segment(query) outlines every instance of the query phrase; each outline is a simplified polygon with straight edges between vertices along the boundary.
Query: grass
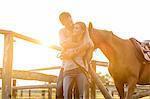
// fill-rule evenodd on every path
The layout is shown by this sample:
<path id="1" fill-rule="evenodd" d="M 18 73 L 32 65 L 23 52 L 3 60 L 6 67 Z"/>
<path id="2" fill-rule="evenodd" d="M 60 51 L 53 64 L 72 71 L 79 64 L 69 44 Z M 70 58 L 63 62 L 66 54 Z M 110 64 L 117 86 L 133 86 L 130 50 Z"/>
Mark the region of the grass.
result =
<path id="1" fill-rule="evenodd" d="M 29 90 L 24 90 L 23 95 L 23 97 L 21 97 L 21 91 L 18 91 L 17 95 L 17 99 L 43 99 L 48 99 L 48 92 L 49 91 L 45 90 L 45 94 L 42 94 L 42 90 L 40 89 L 36 90 L 38 89 L 34 89 L 30 92 L 32 92 L 31 95 L 31 97 L 29 98 Z M 104 98 L 100 91 L 97 91 L 96 94 L 96 99 L 104 99 Z M 52 99 L 57 99 L 55 98 L 56 94 L 56 90 L 54 89 L 53 89 L 52 94 Z M 118 95 L 115 94 L 113 97 L 115 99 L 119 99 Z M 142 99 L 150 99 L 150 95 L 149 97 L 139 98 Z"/>
<path id="2" fill-rule="evenodd" d="M 21 90 L 18 90 L 17 93 L 17 98 L 16 99 L 48 99 L 48 90 L 42 89 L 44 90 L 38 89 L 32 89 L 31 91 L 30 98 L 29 97 L 29 90 L 23 90 L 23 94 L 21 96 Z M 96 99 L 104 99 L 104 98 L 100 91 L 97 91 L 96 94 Z M 54 89 L 53 89 L 52 94 L 52 99 L 57 99 L 55 98 L 56 94 L 56 90 Z M 115 99 L 119 99 L 118 95 L 115 94 L 113 97 Z M 147 97 L 141 98 L 139 99 L 150 99 L 150 96 Z M 2 99 L 1 96 L 0 99 Z M 1 94 L 1 90 L 0 92 Z M 44 92 L 45 90 L 45 94 Z M 43 91 L 43 95 L 42 93 Z"/>

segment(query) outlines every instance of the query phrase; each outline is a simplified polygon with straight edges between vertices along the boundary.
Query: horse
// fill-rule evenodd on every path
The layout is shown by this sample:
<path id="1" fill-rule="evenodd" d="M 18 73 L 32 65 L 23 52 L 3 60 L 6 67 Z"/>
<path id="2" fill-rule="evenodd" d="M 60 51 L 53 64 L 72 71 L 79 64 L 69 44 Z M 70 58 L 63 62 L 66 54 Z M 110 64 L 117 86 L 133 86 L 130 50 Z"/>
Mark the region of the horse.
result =
<path id="1" fill-rule="evenodd" d="M 140 60 L 139 61 L 138 52 L 135 48 L 135 47 L 131 41 L 132 40 L 127 39 L 123 39 L 115 35 L 112 31 L 96 29 L 95 27 L 94 29 L 91 22 L 88 27 L 89 34 L 94 44 L 95 48 L 99 48 L 107 58 L 109 61 L 109 63 L 108 70 L 114 81 L 115 85 L 120 97 L 120 99 L 130 99 L 134 98 L 131 96 L 133 95 L 136 84 L 145 85 L 150 85 L 150 63 Z M 128 88 L 126 94 L 125 93 L 124 89 L 124 85 L 127 85 Z"/>

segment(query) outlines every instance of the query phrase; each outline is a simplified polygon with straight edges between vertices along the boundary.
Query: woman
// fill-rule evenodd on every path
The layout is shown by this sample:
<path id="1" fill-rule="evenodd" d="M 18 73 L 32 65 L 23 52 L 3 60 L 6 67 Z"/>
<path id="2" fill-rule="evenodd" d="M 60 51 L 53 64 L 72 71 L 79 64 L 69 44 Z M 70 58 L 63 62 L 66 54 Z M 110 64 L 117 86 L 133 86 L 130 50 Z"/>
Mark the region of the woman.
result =
<path id="1" fill-rule="evenodd" d="M 88 67 L 87 60 L 85 62 L 83 59 L 86 55 L 86 53 L 88 49 L 91 45 L 88 39 L 89 39 L 87 34 L 88 34 L 86 30 L 86 26 L 85 24 L 81 22 L 77 22 L 76 24 L 75 22 L 73 29 L 72 40 L 69 41 L 69 43 L 72 43 L 76 44 L 76 47 L 72 48 L 65 48 L 65 49 L 62 53 L 61 57 L 63 60 L 65 64 L 63 64 L 64 70 L 64 76 L 63 85 L 64 97 L 65 99 L 69 99 L 69 90 L 72 88 L 73 84 L 73 83 L 77 83 L 79 94 L 79 99 L 83 99 L 83 92 L 86 90 L 84 90 L 88 85 L 87 79 L 85 75 L 81 69 L 76 63 L 77 63 L 81 66 L 86 70 L 88 70 Z M 85 59 L 89 59 L 87 58 L 86 58 Z"/>

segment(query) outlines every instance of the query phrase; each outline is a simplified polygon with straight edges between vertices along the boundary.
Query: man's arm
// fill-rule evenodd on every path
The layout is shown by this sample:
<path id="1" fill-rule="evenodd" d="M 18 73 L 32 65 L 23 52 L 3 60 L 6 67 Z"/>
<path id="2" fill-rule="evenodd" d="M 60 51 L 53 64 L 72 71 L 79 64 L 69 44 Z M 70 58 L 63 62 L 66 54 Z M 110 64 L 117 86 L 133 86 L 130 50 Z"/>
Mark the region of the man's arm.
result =
<path id="1" fill-rule="evenodd" d="M 65 55 L 69 55 L 70 59 L 71 58 L 77 55 L 84 55 L 86 53 L 84 53 L 88 48 L 89 47 L 87 43 L 83 42 L 82 42 L 78 44 L 80 45 L 75 48 L 67 49 L 64 54 Z"/>
<path id="2" fill-rule="evenodd" d="M 68 49 L 68 54 L 72 54 L 70 55 L 73 57 L 77 55 L 84 55 L 84 53 L 87 49 L 91 48 L 89 49 L 94 49 L 94 46 L 92 40 L 90 38 L 88 33 L 86 34 L 85 34 L 83 39 L 80 43 L 79 41 L 79 45 L 77 47 L 70 49 Z M 71 53 L 71 52 L 72 52 L 73 53 Z"/>
<path id="3" fill-rule="evenodd" d="M 71 38 L 69 38 L 63 41 L 62 40 L 60 44 L 63 48 L 67 49 L 72 48 L 79 46 L 79 43 L 73 42 L 72 42 Z"/>
<path id="4" fill-rule="evenodd" d="M 60 45 L 65 49 L 73 48 L 79 46 L 79 43 L 72 42 L 72 37 L 66 37 L 65 34 L 65 30 L 60 30 L 59 35 L 60 41 Z"/>

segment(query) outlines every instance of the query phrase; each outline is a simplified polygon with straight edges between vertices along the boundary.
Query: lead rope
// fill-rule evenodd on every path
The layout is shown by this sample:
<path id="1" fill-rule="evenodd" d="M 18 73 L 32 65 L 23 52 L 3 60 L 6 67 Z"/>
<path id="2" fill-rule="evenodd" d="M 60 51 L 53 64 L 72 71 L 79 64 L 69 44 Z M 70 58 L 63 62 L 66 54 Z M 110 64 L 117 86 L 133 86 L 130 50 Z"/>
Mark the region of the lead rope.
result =
<path id="1" fill-rule="evenodd" d="M 88 82 L 90 86 L 91 87 L 92 87 L 92 83 L 91 76 L 85 68 L 82 68 L 84 67 L 79 64 L 73 59 L 72 58 L 73 61 L 80 69 L 84 74 L 85 75 Z"/>

